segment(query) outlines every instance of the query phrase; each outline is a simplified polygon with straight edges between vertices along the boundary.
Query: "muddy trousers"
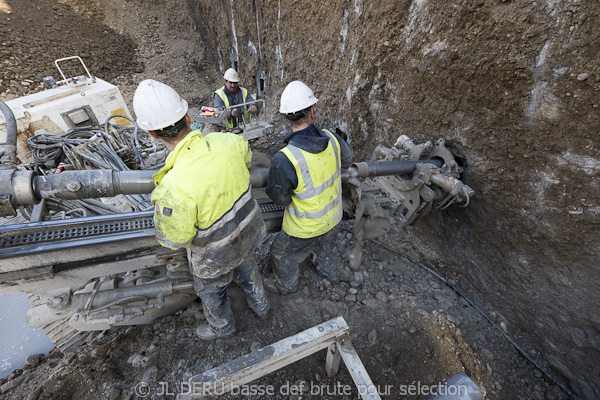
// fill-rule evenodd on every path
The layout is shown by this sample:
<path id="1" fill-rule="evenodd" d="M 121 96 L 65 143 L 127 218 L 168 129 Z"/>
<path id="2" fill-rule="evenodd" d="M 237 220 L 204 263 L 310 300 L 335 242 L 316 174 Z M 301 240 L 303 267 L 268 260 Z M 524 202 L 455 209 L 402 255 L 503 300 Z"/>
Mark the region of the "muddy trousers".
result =
<path id="1" fill-rule="evenodd" d="M 282 231 L 277 234 L 270 248 L 273 273 L 279 286 L 279 290 L 283 293 L 288 293 L 297 290 L 299 281 L 299 268 L 300 264 L 311 255 L 316 255 L 317 264 L 316 269 L 319 274 L 333 282 L 338 282 L 338 254 L 336 244 L 336 238 L 338 231 L 338 225 L 328 232 L 322 235 L 312 238 L 299 238 L 291 236 Z"/>
<path id="2" fill-rule="evenodd" d="M 202 303 L 205 318 L 213 330 L 220 336 L 231 334 L 235 331 L 235 323 L 227 290 L 229 284 L 233 281 L 245 292 L 247 301 L 251 309 L 260 317 L 266 316 L 270 307 L 269 301 L 265 294 L 262 281 L 258 267 L 254 258 L 252 257 L 239 266 L 227 273 L 211 279 L 205 279 L 194 276 L 194 284 L 195 290 Z"/>

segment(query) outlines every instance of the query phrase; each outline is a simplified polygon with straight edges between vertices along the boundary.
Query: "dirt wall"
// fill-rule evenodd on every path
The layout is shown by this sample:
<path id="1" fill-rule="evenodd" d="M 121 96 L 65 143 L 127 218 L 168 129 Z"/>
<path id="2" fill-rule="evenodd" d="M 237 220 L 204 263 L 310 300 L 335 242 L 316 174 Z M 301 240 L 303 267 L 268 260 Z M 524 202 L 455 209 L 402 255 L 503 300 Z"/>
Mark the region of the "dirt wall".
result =
<path id="1" fill-rule="evenodd" d="M 29 28 L 13 24 L 15 15 L 4 16 L 1 32 L 3 61 L 0 77 L 0 98 L 8 99 L 32 90 L 31 82 L 51 73 L 53 58 L 78 54 L 91 61 L 92 72 L 119 85 L 128 99 L 140 80 L 151 77 L 170 84 L 190 101 L 208 99 L 225 68 L 236 65 L 242 77 L 242 85 L 255 92 L 262 83 L 261 94 L 268 102 L 268 118 L 284 127 L 276 112 L 279 96 L 287 82 L 298 78 L 311 86 L 319 99 L 317 114 L 318 124 L 335 123 L 348 132 L 358 160 L 369 159 L 376 144 L 391 145 L 401 133 L 418 140 L 444 138 L 470 162 L 463 180 L 477 192 L 468 208 L 432 213 L 405 234 L 423 254 L 478 302 L 507 320 L 509 332 L 527 351 L 583 398 L 599 398 L 600 302 L 595 279 L 599 273 L 600 153 L 597 139 L 600 132 L 600 2 L 549 0 L 545 1 L 457 0 L 450 3 L 438 0 L 397 1 L 325 0 L 319 1 L 145 0 L 59 0 L 65 6 L 49 1 L 12 1 L 16 15 L 24 15 L 35 6 L 48 18 L 40 24 L 34 17 Z M 77 30 L 58 31 L 55 26 L 65 19 L 88 33 L 82 37 Z"/>
<path id="2" fill-rule="evenodd" d="M 478 193 L 469 207 L 431 215 L 410 232 L 410 236 L 466 288 L 508 320 L 509 331 L 554 373 L 566 378 L 575 392 L 588 399 L 600 396 L 598 383 L 600 350 L 600 321 L 597 314 L 600 304 L 595 278 L 599 272 L 600 240 L 598 233 L 600 157 L 597 139 L 600 127 L 600 62 L 599 49 L 600 3 L 575 1 L 455 1 L 451 3 L 427 0 L 397 2 L 375 1 L 279 1 L 213 2 L 188 0 L 192 30 L 203 38 L 203 62 L 222 70 L 236 64 L 247 86 L 255 88 L 256 76 L 265 78 L 264 96 L 276 107 L 279 93 L 288 82 L 297 78 L 311 85 L 319 99 L 317 112 L 319 123 L 334 122 L 347 129 L 359 159 L 368 159 L 377 143 L 391 145 L 402 132 L 416 139 L 445 137 L 470 163 L 464 179 Z"/>
<path id="3" fill-rule="evenodd" d="M 52 1 L 39 1 L 21 0 L 9 2 L 14 13 L 8 14 L 0 14 L 0 100 L 6 100 L 42 90 L 45 86 L 41 79 L 46 76 L 53 76 L 57 81 L 62 79 L 53 63 L 56 59 L 77 55 L 83 58 L 87 63 L 87 67 L 97 75 L 109 80 L 114 80 L 117 76 L 143 71 L 143 66 L 135 61 L 135 43 L 130 39 L 121 35 L 110 29 L 103 23 L 94 19 L 86 18 L 67 7 Z M 68 63 L 64 62 L 60 64 L 67 75 L 70 71 Z"/>

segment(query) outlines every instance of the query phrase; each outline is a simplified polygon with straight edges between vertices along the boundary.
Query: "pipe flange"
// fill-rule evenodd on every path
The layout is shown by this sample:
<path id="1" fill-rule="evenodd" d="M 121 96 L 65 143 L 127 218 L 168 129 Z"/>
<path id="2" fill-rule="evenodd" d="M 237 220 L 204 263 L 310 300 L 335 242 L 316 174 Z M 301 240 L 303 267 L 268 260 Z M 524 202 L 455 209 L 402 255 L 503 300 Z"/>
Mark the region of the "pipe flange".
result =
<path id="1" fill-rule="evenodd" d="M 369 175 L 369 168 L 367 163 L 365 162 L 360 162 L 356 163 L 352 163 L 349 169 L 350 178 L 357 177 L 368 177 Z"/>
<path id="2" fill-rule="evenodd" d="M 40 202 L 35 195 L 33 188 L 33 177 L 36 175 L 34 171 L 30 170 L 15 170 L 12 175 L 12 188 L 14 195 L 16 205 L 34 205 Z"/>

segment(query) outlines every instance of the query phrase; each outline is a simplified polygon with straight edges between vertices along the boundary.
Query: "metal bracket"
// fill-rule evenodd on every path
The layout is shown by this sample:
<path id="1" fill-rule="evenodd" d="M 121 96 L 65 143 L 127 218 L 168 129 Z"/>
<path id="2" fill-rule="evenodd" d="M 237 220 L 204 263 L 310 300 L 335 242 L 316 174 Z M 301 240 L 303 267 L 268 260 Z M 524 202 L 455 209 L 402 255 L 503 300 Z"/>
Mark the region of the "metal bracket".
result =
<path id="1" fill-rule="evenodd" d="M 68 80 L 65 76 L 60 66 L 59 67 L 59 62 L 70 60 L 74 60 L 74 59 L 78 60 L 86 72 L 91 81 L 91 82 L 95 82 L 95 79 L 90 73 L 82 59 L 78 56 L 70 56 L 72 57 L 68 57 L 55 60 L 55 65 L 59 71 L 63 79 L 59 84 L 68 82 Z"/>

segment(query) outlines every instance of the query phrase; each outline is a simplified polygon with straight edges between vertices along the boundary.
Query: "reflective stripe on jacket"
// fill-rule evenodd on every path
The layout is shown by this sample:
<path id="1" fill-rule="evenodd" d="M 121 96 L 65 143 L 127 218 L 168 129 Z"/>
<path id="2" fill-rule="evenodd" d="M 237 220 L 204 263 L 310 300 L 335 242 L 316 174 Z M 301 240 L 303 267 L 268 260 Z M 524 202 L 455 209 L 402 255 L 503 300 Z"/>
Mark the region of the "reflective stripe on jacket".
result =
<path id="1" fill-rule="evenodd" d="M 156 236 L 160 244 L 173 249 L 187 247 L 192 273 L 200 278 L 212 278 L 227 272 L 241 263 L 263 241 L 265 230 L 258 206 L 252 197 L 248 168 L 252 155 L 245 138 L 232 134 L 216 132 L 204 137 L 197 131 L 193 131 L 184 138 L 167 157 L 166 165 L 153 177 L 156 187 L 152 193 L 152 199 L 155 209 L 154 217 Z"/>
<path id="2" fill-rule="evenodd" d="M 341 194 L 341 173 L 340 150 L 339 144 L 331 132 L 323 130 L 329 137 L 329 143 L 324 151 L 316 154 L 305 151 L 292 145 L 287 146 L 280 151 L 285 154 L 295 168 L 298 180 L 298 186 L 294 189 L 292 198 L 284 213 L 283 228 L 284 232 L 291 236 L 302 238 L 309 238 L 318 236 L 327 232 L 338 224 L 342 217 Z"/>
<path id="3" fill-rule="evenodd" d="M 218 95 L 221 99 L 225 105 L 226 108 L 230 106 L 229 100 L 225 92 L 225 85 L 221 88 L 216 90 L 214 93 Z M 226 129 L 233 129 L 235 124 L 234 121 L 234 116 L 226 119 Z M 245 103 L 247 98 L 248 92 L 246 88 L 240 87 L 238 88 L 242 90 L 242 103 Z M 249 120 L 250 116 L 247 106 L 243 106 L 244 110 L 243 116 L 244 120 Z"/>

